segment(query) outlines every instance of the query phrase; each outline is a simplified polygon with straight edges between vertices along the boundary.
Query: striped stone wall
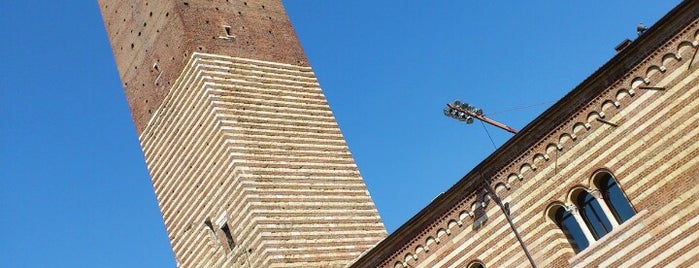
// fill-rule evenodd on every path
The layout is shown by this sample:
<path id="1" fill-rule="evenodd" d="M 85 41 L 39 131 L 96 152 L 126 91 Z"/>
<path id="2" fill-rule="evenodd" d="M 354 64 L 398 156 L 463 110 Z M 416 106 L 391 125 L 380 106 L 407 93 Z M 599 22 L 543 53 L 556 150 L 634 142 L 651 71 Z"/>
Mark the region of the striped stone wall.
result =
<path id="1" fill-rule="evenodd" d="M 387 234 L 339 129 L 310 67 L 202 53 L 194 53 L 170 91 L 145 127 L 139 139 L 143 149 L 161 210 L 177 261 L 181 267 L 341 267 L 374 245 Z M 221 228 L 224 224 L 229 227 L 234 244 L 231 251 Z"/>
<path id="2" fill-rule="evenodd" d="M 488 267 L 530 267 L 530 263 L 507 222 L 503 212 L 479 185 L 479 181 L 486 179 L 502 201 L 508 203 L 514 224 L 538 267 L 690 267 L 699 263 L 699 184 L 699 60 L 696 54 L 699 47 L 699 21 L 696 16 L 696 9 L 691 8 L 694 18 L 673 33 L 659 46 L 639 56 L 643 57 L 616 78 L 608 82 L 606 88 L 582 103 L 568 96 L 562 100 L 577 104 L 566 109 L 576 108 L 571 115 L 546 133 L 494 173 L 485 170 L 486 177 L 468 176 L 432 205 L 443 212 L 436 216 L 424 211 L 396 232 L 401 236 L 393 235 L 351 266 L 356 267 L 466 267 L 477 261 Z M 574 203 L 571 197 L 574 191 L 594 192 L 593 177 L 601 171 L 612 173 L 636 214 L 632 218 L 614 227 L 611 231 L 576 254 L 562 231 L 549 216 L 549 210 L 558 205 L 569 207 Z M 575 94 L 586 95 L 583 89 Z"/>
<path id="3" fill-rule="evenodd" d="M 178 266 L 184 267 L 341 267 L 356 258 L 386 236 L 385 230 L 280 0 L 251 0 L 247 1 L 205 0 L 172 1 L 168 0 L 98 0 L 119 72 Z"/>

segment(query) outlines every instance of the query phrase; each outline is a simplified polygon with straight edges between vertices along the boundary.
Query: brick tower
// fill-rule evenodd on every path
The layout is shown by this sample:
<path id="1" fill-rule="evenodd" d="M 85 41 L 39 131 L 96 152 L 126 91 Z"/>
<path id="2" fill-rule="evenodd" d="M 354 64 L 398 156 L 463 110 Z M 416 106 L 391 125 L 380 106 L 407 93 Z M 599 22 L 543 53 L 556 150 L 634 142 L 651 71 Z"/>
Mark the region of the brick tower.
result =
<path id="1" fill-rule="evenodd" d="M 165 0 L 125 1 L 98 0 L 161 211 L 178 266 L 183 267 L 343 267 L 386 236 L 385 230 L 330 109 L 279 0 L 197 0 L 181 1 Z"/>

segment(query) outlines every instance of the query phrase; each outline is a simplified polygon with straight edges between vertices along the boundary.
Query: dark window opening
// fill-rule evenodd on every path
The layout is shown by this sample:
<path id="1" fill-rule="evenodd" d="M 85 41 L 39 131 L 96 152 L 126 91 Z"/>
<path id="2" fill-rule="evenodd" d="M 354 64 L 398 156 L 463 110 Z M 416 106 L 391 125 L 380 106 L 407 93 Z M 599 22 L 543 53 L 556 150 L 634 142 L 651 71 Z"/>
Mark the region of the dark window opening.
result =
<path id="1" fill-rule="evenodd" d="M 233 249 L 235 247 L 235 243 L 231 234 L 229 227 L 227 223 L 224 223 L 221 228 L 226 238 L 229 249 Z"/>
<path id="2" fill-rule="evenodd" d="M 562 230 L 573 249 L 577 253 L 583 250 L 589 246 L 588 240 L 586 238 L 581 228 L 578 224 L 574 217 L 570 212 L 566 211 L 563 207 L 560 206 L 556 208 L 553 214 L 554 220 L 558 226 Z"/>
<path id="3" fill-rule="evenodd" d="M 596 199 L 592 195 L 585 191 L 583 191 L 576 197 L 576 205 L 579 209 L 582 217 L 588 227 L 596 240 L 610 232 L 612 230 L 612 226 L 609 220 L 605 215 L 600 205 Z"/>
<path id="4" fill-rule="evenodd" d="M 470 263 L 467 267 L 468 268 L 485 268 L 485 266 L 482 262 L 478 261 L 474 261 Z"/>
<path id="5" fill-rule="evenodd" d="M 601 178 L 597 180 L 597 186 L 602 195 L 605 202 L 612 212 L 618 223 L 623 223 L 636 214 L 634 210 L 616 182 L 615 178 L 610 173 L 604 173 Z"/>
<path id="6" fill-rule="evenodd" d="M 224 26 L 225 32 L 226 32 L 226 36 L 231 36 L 231 26 Z"/>
<path id="7" fill-rule="evenodd" d="M 210 230 L 210 231 L 215 233 L 213 225 L 210 219 L 207 218 L 204 223 L 205 223 L 205 224 Z"/>

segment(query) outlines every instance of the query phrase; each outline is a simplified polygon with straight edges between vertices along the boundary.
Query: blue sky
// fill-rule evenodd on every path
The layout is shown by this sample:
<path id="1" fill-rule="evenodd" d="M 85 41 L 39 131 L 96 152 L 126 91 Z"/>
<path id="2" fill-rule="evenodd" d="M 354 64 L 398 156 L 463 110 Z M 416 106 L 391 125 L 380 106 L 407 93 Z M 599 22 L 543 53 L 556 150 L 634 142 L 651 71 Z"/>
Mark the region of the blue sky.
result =
<path id="1" fill-rule="evenodd" d="M 442 116 L 443 105 L 456 99 L 475 104 L 492 117 L 519 130 L 614 55 L 614 47 L 625 38 L 635 39 L 635 27 L 640 21 L 650 26 L 679 2 L 675 1 L 384 1 L 295 1 L 284 1 L 290 17 L 385 224 L 391 233 L 495 150 L 481 123 L 469 125 Z M 25 1 L 4 1 L 0 13 L 0 211 L 0 262 L 5 267 L 174 267 L 174 261 L 121 86 L 96 1 Z M 488 125 L 487 129 L 497 147 L 512 136 Z"/>

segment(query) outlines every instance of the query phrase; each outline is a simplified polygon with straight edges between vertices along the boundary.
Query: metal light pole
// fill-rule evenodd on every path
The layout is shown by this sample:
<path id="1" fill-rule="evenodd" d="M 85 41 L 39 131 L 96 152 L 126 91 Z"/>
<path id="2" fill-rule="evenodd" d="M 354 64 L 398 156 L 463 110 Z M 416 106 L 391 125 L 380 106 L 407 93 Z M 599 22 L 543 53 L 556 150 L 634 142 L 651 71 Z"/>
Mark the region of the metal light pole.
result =
<path id="1" fill-rule="evenodd" d="M 505 207 L 500 198 L 496 194 L 489 184 L 481 174 L 483 180 L 484 186 L 491 197 L 499 207 L 502 211 L 513 232 L 524 252 L 530 263 L 533 268 L 538 268 L 534 261 L 525 244 L 518 232 L 510 216 L 510 211 L 508 207 Z"/>
<path id="2" fill-rule="evenodd" d="M 518 131 L 508 126 L 488 118 L 483 115 L 483 110 L 475 107 L 466 103 L 456 100 L 444 109 L 444 114 L 449 117 L 465 122 L 469 124 L 473 123 L 475 118 L 504 130 L 514 134 L 518 134 Z M 505 207 L 500 198 L 496 194 L 489 183 L 481 173 L 480 176 L 483 182 L 483 186 L 499 208 L 500 208 L 530 263 L 533 268 L 538 268 L 527 248 L 511 218 L 509 208 Z"/>

